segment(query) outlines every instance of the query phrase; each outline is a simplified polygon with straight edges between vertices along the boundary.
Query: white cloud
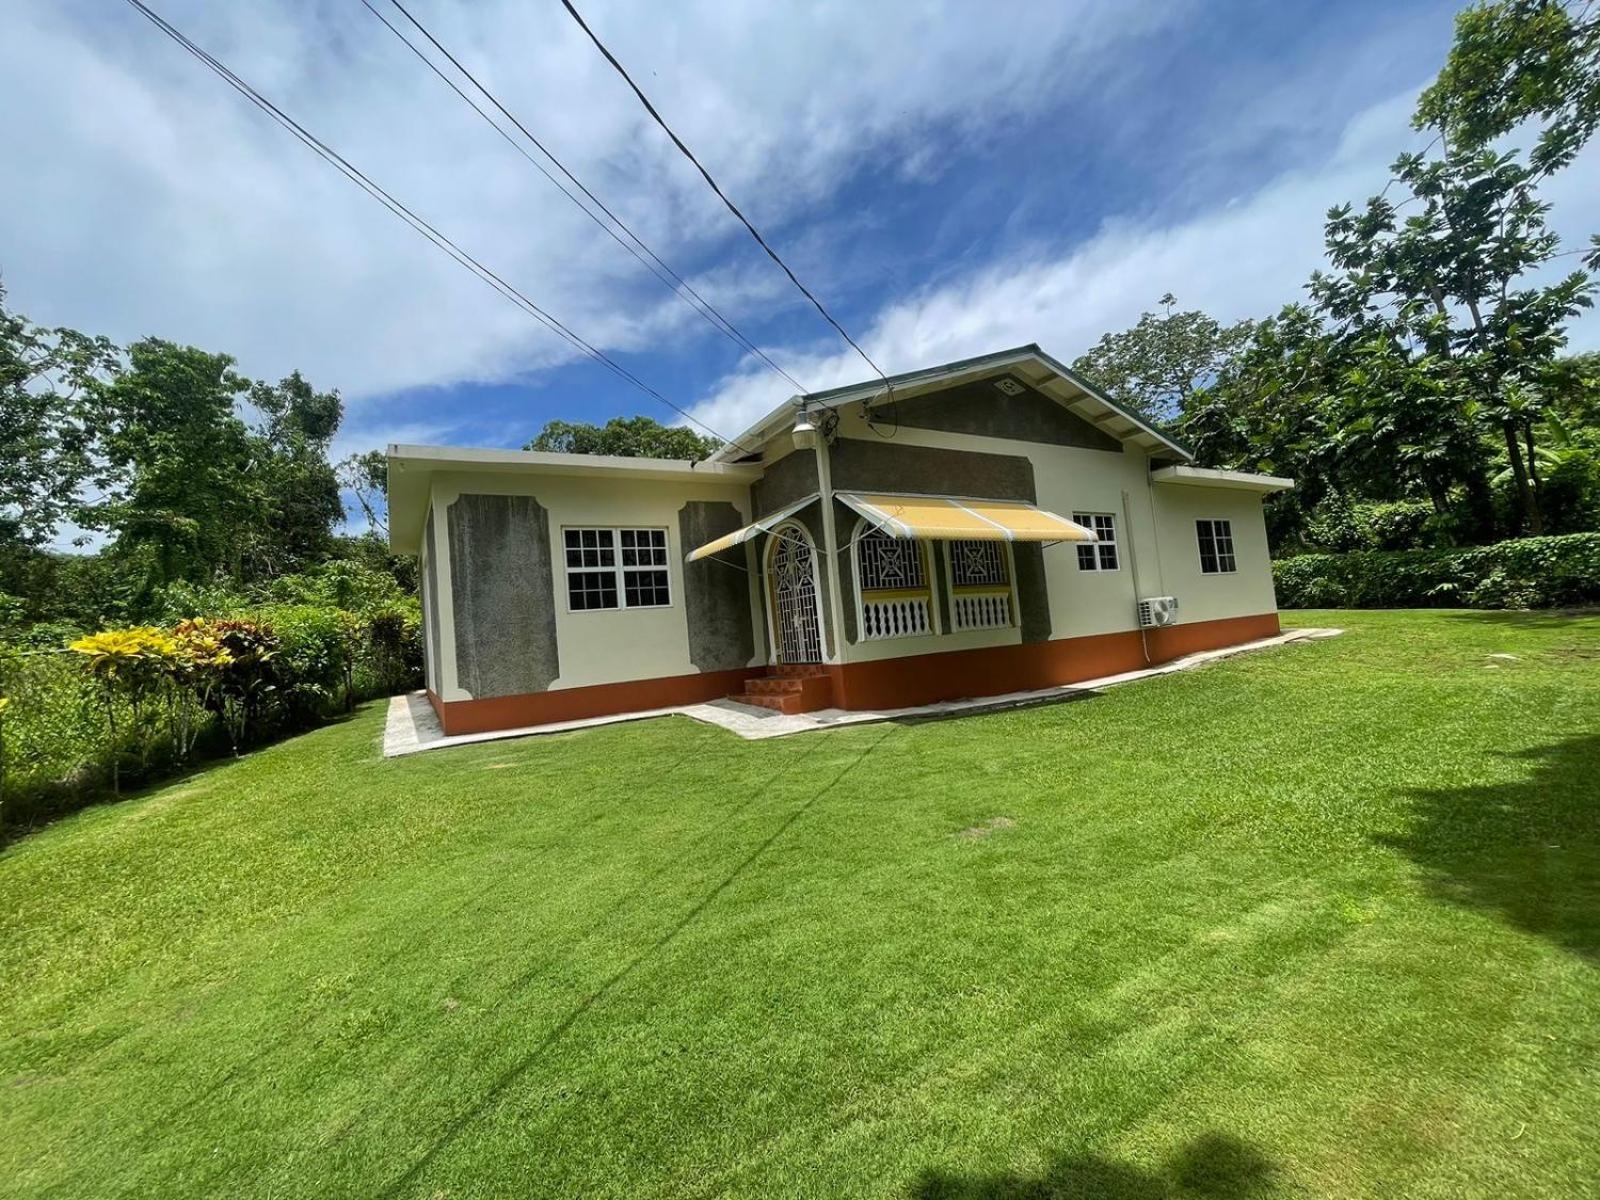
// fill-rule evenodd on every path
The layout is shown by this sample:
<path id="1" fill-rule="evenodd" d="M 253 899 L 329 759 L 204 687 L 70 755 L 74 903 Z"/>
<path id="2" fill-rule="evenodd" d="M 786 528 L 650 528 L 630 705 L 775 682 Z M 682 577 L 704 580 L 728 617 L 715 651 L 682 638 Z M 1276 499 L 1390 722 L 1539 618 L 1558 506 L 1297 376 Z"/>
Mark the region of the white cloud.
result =
<path id="1" fill-rule="evenodd" d="M 1 267 L 13 304 L 38 320 L 103 332 L 121 341 L 152 333 L 237 353 L 247 374 L 274 377 L 294 368 L 354 399 L 428 385 L 503 380 L 565 358 L 568 348 L 426 245 L 127 9 L 79 0 L 25 0 L 8 6 L 0 63 L 0 156 L 10 166 L 0 218 Z M 589 6 L 593 22 L 756 219 L 783 226 L 870 159 L 921 176 L 936 170 L 939 149 L 1078 89 L 1103 88 L 1110 50 L 1174 22 L 1188 4 L 975 5 L 959 0 L 825 5 L 802 11 L 706 0 L 680 5 Z M 693 320 L 355 3 L 204 4 L 203 0 L 154 0 L 157 9 L 417 210 L 600 346 L 644 349 Z M 418 0 L 413 10 L 625 218 L 679 268 L 717 264 L 706 283 L 735 318 L 774 298 L 772 274 L 718 261 L 741 236 L 559 7 L 512 0 L 449 6 Z"/>
<path id="2" fill-rule="evenodd" d="M 1303 285 L 1323 260 L 1323 222 L 1328 207 L 1344 202 L 1360 203 L 1384 187 L 1397 154 L 1426 141 L 1408 128 L 1416 92 L 1411 89 L 1369 107 L 1354 118 L 1324 163 L 1286 173 L 1250 194 L 1170 226 L 1111 222 L 1077 246 L 1021 253 L 887 306 L 875 319 L 863 340 L 868 353 L 888 372 L 909 370 L 1034 341 L 1069 363 L 1107 332 L 1127 328 L 1165 292 L 1224 321 L 1263 316 L 1304 295 Z M 1599 143 L 1543 189 L 1554 206 L 1552 223 L 1573 248 L 1584 246 L 1590 233 L 1600 228 L 1600 149 Z M 723 380 L 691 411 L 708 425 L 734 437 L 786 397 L 781 386 L 746 368 Z M 828 348 L 779 360 L 813 390 L 870 379 L 870 372 L 853 352 Z M 1573 325 L 1574 349 L 1600 346 L 1600 319 L 1590 312 Z M 1573 260 L 1565 259 L 1551 272 L 1571 270 Z"/>

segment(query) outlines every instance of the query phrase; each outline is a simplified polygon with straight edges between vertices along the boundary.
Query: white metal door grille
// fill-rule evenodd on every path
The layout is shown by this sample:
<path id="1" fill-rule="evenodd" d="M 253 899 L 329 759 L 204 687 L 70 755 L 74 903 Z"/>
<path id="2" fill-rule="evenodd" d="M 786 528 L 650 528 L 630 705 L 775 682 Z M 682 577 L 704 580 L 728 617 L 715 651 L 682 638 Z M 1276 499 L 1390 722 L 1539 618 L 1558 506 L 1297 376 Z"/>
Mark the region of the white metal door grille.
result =
<path id="1" fill-rule="evenodd" d="M 822 657 L 813 550 L 810 542 L 792 528 L 784 527 L 774 533 L 776 543 L 771 554 L 770 578 L 774 604 L 774 620 L 779 662 L 784 663 L 821 663 Z"/>

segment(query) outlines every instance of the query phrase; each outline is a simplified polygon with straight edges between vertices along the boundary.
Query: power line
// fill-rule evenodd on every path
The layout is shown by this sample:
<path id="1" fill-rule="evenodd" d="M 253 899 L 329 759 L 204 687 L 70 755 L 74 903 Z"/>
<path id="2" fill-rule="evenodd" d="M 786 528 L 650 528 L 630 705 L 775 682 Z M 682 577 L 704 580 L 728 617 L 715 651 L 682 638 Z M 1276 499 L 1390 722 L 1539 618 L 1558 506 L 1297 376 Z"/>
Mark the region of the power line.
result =
<path id="1" fill-rule="evenodd" d="M 592 30 L 570 0 L 561 0 L 565 8 L 612 67 L 620 74 L 653 119 L 666 133 L 680 152 L 691 162 L 725 206 L 744 226 L 769 257 L 780 267 L 795 286 L 859 356 L 887 383 L 886 375 L 817 298 L 799 279 L 739 208 L 728 198 L 716 181 L 672 128 L 668 125 L 652 103 L 618 60 Z"/>
<path id="2" fill-rule="evenodd" d="M 318 138 L 140 0 L 126 1 L 161 31 L 276 122 L 396 216 L 547 329 L 642 392 L 676 412 L 711 435 L 749 453 L 746 448 L 719 433 L 637 377 L 605 353 L 593 346 L 382 188 L 326 143 Z"/>
<path id="3" fill-rule="evenodd" d="M 361 0 L 362 5 L 493 129 L 595 223 L 661 281 L 669 291 L 745 352 L 754 355 L 803 393 L 807 388 L 781 367 L 668 264 L 586 186 L 557 157 L 424 26 L 397 0 L 391 0 L 397 10 L 486 98 L 508 118 L 522 134 L 616 226 L 607 224 L 524 148 L 368 0 Z M 627 234 L 627 241 L 617 231 Z"/>

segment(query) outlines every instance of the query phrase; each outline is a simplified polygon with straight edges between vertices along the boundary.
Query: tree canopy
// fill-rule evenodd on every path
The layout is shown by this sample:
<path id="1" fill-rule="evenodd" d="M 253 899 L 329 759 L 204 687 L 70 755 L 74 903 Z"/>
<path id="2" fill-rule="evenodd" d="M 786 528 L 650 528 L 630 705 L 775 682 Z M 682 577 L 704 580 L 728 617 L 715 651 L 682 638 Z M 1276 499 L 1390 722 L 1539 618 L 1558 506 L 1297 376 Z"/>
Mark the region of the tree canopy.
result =
<path id="1" fill-rule="evenodd" d="M 1421 95 L 1415 117 L 1416 127 L 1438 129 L 1456 150 L 1479 150 L 1516 129 L 1523 122 L 1534 118 L 1543 123 L 1529 161 L 1541 174 L 1566 166 L 1600 127 L 1600 12 L 1593 3 L 1563 3 L 1558 0 L 1495 0 L 1473 5 L 1457 15 L 1454 44 L 1437 80 Z"/>
<path id="2" fill-rule="evenodd" d="M 1116 402 L 1156 422 L 1171 420 L 1189 404 L 1196 392 L 1212 382 L 1221 368 L 1249 337 L 1251 325 L 1247 320 L 1226 327 L 1199 310 L 1176 311 L 1177 300 L 1170 292 L 1160 298 L 1161 313 L 1145 312 L 1130 330 L 1106 334 L 1073 364 L 1073 370 L 1097 386 Z"/>
<path id="3" fill-rule="evenodd" d="M 665 426 L 651 417 L 641 416 L 613 418 L 604 425 L 558 420 L 548 422 L 523 448 L 527 450 L 582 454 L 702 461 L 721 446 L 721 441 L 682 426 Z"/>

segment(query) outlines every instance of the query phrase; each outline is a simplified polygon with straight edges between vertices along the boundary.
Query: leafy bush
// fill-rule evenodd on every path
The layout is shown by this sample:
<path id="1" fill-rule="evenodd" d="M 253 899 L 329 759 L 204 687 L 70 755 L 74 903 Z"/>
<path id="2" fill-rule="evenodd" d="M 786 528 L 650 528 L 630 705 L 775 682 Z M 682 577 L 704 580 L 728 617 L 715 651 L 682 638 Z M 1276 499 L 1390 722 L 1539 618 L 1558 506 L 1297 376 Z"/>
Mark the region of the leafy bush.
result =
<path id="1" fill-rule="evenodd" d="M 353 673 L 365 631 L 356 615 L 337 608 L 305 604 L 264 606 L 256 612 L 257 620 L 277 638 L 275 672 L 284 719 L 293 727 L 305 726 L 328 716 L 337 709 L 348 709 L 354 702 Z"/>
<path id="2" fill-rule="evenodd" d="M 1303 540 L 1308 547 L 1333 552 L 1372 550 L 1402 550 L 1434 547 L 1448 542 L 1448 532 L 1429 502 L 1420 500 L 1352 501 L 1339 492 L 1331 492 L 1305 517 Z"/>
<path id="3" fill-rule="evenodd" d="M 1324 607 L 1390 608 L 1405 607 L 1539 608 L 1600 602 L 1600 533 L 1581 533 L 1562 536 L 1518 539 L 1487 546 L 1460 549 L 1303 555 L 1275 562 L 1274 575 L 1279 605 L 1285 608 Z"/>
<path id="4" fill-rule="evenodd" d="M 104 630 L 74 639 L 69 649 L 0 644 L 0 812 L 11 824 L 48 810 L 69 808 L 131 782 L 147 782 L 204 752 L 240 750 L 273 734 L 306 727 L 352 706 L 359 699 L 415 687 L 421 675 L 420 610 L 414 599 L 402 596 L 397 603 L 361 614 L 328 604 L 278 603 L 250 608 L 235 596 L 226 616 L 189 617 L 169 629 L 150 626 Z M 173 607 L 187 607 L 184 596 L 168 594 Z M 381 598 L 380 588 L 363 594 Z"/>

